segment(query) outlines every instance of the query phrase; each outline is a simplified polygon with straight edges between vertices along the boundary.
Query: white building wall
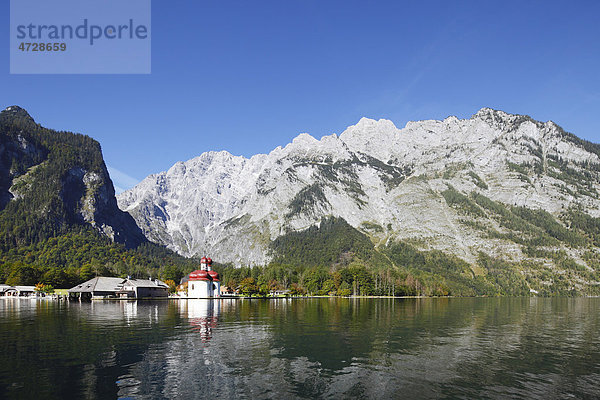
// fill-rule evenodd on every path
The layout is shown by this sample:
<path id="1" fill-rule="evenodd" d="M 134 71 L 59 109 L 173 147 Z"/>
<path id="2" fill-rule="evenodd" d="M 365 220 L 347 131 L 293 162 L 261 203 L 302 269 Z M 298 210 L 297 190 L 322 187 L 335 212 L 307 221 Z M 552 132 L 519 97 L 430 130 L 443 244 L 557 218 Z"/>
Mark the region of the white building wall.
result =
<path id="1" fill-rule="evenodd" d="M 188 298 L 207 298 L 213 296 L 212 285 L 212 281 L 199 281 L 193 280 L 188 282 Z"/>

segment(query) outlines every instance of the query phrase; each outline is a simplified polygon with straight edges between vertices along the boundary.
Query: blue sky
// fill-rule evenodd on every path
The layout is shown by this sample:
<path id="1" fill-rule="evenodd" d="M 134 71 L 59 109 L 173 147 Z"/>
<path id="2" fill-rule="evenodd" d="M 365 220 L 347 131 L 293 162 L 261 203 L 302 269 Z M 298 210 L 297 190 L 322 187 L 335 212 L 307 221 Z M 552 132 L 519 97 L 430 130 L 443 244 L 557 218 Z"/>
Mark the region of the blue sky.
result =
<path id="1" fill-rule="evenodd" d="M 152 5 L 152 73 L 148 75 L 9 75 L 8 40 L 0 41 L 0 108 L 15 104 L 25 107 L 37 121 L 50 128 L 86 133 L 99 141 L 116 185 L 126 189 L 149 174 L 165 170 L 177 161 L 190 159 L 208 150 L 227 150 L 236 155 L 251 156 L 290 142 L 298 134 L 305 131 L 316 137 L 340 132 L 363 117 L 391 119 L 400 128 L 409 120 L 444 118 L 452 114 L 464 119 L 485 106 L 528 115 L 543 121 L 550 119 L 579 136 L 600 143 L 600 41 L 600 2 L 528 1 L 474 2 L 423 1 L 419 2 L 381 1 L 225 1 L 153 0 Z M 0 22 L 7 33 L 9 28 L 8 2 L 3 2 Z"/>

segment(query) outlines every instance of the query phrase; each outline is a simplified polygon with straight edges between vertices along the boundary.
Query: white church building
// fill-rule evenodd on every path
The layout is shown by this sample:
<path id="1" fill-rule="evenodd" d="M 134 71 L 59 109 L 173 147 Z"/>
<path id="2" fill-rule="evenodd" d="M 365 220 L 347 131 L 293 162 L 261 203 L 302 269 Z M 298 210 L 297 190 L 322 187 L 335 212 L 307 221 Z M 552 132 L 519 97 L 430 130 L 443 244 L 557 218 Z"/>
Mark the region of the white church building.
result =
<path id="1" fill-rule="evenodd" d="M 220 278 L 218 273 L 212 270 L 212 260 L 206 257 L 202 257 L 201 262 L 201 268 L 190 273 L 188 283 L 188 289 L 187 298 L 203 298 L 220 297 Z"/>

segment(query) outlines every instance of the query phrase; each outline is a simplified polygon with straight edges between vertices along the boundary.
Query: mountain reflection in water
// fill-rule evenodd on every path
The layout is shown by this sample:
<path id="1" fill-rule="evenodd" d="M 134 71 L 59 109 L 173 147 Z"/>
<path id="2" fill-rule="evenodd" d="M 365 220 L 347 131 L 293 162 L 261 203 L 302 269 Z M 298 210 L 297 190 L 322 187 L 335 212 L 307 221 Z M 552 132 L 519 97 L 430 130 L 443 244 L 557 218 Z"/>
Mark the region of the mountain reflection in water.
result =
<path id="1" fill-rule="evenodd" d="M 133 301 L 78 303 L 9 299 L 0 299 L 0 329 L 3 356 L 0 360 L 0 398 L 174 398 L 405 398 L 535 398 L 598 397 L 600 377 L 600 298 L 389 299 L 321 299 L 244 300 L 240 299 L 207 300 Z"/>

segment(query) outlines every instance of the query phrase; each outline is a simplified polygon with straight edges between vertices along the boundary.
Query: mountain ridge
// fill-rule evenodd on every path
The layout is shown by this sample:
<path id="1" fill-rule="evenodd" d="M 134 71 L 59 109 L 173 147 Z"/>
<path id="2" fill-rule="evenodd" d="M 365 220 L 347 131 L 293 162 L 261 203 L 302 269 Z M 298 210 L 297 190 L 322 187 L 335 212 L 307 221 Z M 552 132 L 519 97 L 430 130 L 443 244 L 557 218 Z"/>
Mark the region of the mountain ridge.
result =
<path id="1" fill-rule="evenodd" d="M 468 120 L 450 116 L 441 121 L 433 120 L 409 122 L 400 130 L 391 120 L 363 118 L 340 134 L 327 135 L 318 140 L 307 134 L 300 134 L 286 146 L 247 158 L 224 152 L 208 152 L 185 162 L 179 162 L 167 171 L 149 176 L 134 188 L 118 196 L 119 207 L 132 214 L 148 238 L 187 256 L 208 252 L 221 260 L 239 265 L 266 264 L 275 257 L 271 243 L 286 233 L 304 230 L 319 224 L 321 218 L 330 216 L 344 219 L 354 228 L 368 235 L 377 247 L 398 241 L 413 241 L 420 250 L 440 250 L 459 257 L 475 267 L 482 253 L 513 262 L 536 260 L 524 252 L 524 238 L 539 233 L 530 223 L 525 233 L 504 227 L 502 218 L 518 218 L 509 207 L 545 210 L 560 224 L 567 224 L 560 216 L 572 207 L 582 207 L 591 219 L 600 216 L 598 197 L 598 146 L 567 133 L 552 121 L 540 122 L 524 115 L 515 115 L 483 107 Z M 475 194 L 506 207 L 505 215 L 495 213 L 471 199 Z M 564 246 L 572 258 L 584 266 L 583 251 Z M 470 203 L 476 215 L 466 215 L 463 206 Z M 551 259 L 536 261 L 554 263 Z"/>

